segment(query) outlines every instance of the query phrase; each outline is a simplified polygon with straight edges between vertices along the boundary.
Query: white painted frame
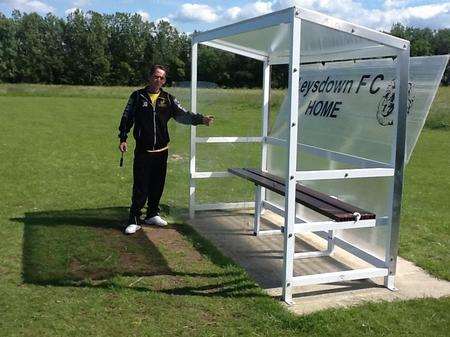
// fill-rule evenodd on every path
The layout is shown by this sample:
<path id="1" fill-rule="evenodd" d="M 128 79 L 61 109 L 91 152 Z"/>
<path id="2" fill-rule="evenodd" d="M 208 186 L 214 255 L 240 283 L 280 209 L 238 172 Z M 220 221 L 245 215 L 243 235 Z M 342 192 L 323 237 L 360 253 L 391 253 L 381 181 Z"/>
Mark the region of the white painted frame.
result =
<path id="1" fill-rule="evenodd" d="M 262 129 L 261 136 L 247 137 L 196 137 L 196 126 L 191 126 L 189 206 L 189 214 L 192 219 L 197 211 L 222 209 L 255 208 L 254 235 L 269 235 L 280 234 L 284 235 L 283 258 L 283 300 L 288 303 L 292 303 L 292 287 L 296 286 L 379 277 L 385 277 L 385 286 L 395 290 L 394 279 L 398 249 L 399 227 L 405 145 L 407 94 L 409 63 L 409 41 L 404 40 L 312 11 L 295 7 L 196 34 L 192 38 L 191 112 L 197 113 L 197 69 L 198 43 L 237 54 L 263 62 L 263 82 Z M 364 158 L 336 152 L 305 144 L 297 144 L 297 133 L 298 113 L 297 108 L 300 65 L 306 63 L 336 61 L 362 58 L 366 57 L 365 52 L 351 52 L 322 55 L 301 55 L 300 41 L 302 21 L 308 21 L 379 43 L 382 46 L 371 48 L 371 57 L 393 56 L 397 58 L 397 101 L 395 115 L 396 131 L 396 141 L 392 145 L 394 166 Z M 315 221 L 299 219 L 296 215 L 295 191 L 297 181 L 302 180 L 337 179 L 355 179 L 364 177 L 394 177 L 391 193 L 388 197 L 392 208 L 389 240 L 386 244 L 386 255 L 384 260 L 334 235 L 335 229 L 372 227 L 382 220 L 362 220 L 337 223 L 333 221 Z M 289 153 L 285 177 L 285 204 L 283 209 L 268 201 L 265 189 L 260 186 L 255 186 L 255 201 L 231 203 L 197 204 L 195 198 L 195 179 L 221 178 L 230 176 L 229 172 L 196 172 L 196 145 L 200 143 L 239 143 L 262 142 L 261 167 L 263 171 L 267 170 L 267 145 L 271 144 L 289 149 Z M 289 64 L 289 85 L 288 90 L 290 100 L 289 133 L 288 142 L 268 136 L 269 105 L 270 89 L 270 67 L 275 64 Z M 279 56 L 273 57 L 265 52 L 238 45 L 222 40 L 228 36 L 265 28 L 280 24 L 289 24 L 291 33 L 291 52 L 289 57 Z M 335 245 L 375 266 L 370 268 L 302 276 L 293 276 L 293 260 L 298 259 L 331 255 Z M 361 167 L 361 169 L 296 171 L 297 151 L 306 151 L 329 159 L 351 164 Z M 295 253 L 294 249 L 295 243 L 295 234 L 310 231 L 327 240 L 327 251 Z M 263 209 L 268 209 L 284 217 L 284 226 L 277 230 L 260 231 L 260 217 Z"/>

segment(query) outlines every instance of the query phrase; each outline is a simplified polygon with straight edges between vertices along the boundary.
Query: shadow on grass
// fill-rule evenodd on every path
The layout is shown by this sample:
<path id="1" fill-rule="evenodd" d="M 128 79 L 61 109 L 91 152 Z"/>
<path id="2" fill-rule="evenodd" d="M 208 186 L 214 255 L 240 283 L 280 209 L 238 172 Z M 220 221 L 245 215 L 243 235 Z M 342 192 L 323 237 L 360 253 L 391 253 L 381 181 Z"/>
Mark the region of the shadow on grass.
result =
<path id="1" fill-rule="evenodd" d="M 142 230 L 131 236 L 123 235 L 123 227 L 128 215 L 128 208 L 121 207 L 35 212 L 26 213 L 24 217 L 12 220 L 24 223 L 23 253 L 23 282 L 42 285 L 106 288 L 125 288 L 137 291 L 155 291 L 166 294 L 179 295 L 251 297 L 263 295 L 258 287 L 238 268 L 207 241 L 202 238 L 189 226 L 181 224 L 158 230 L 160 236 L 167 237 L 179 236 L 178 242 L 190 243 L 190 254 L 196 256 L 198 266 L 194 269 L 188 256 L 175 257 L 175 261 L 168 261 L 166 254 L 162 250 L 171 252 L 175 247 L 169 247 L 171 240 L 153 242 Z M 121 276 L 133 276 L 137 277 L 158 276 L 165 286 L 156 286 L 151 281 L 144 286 L 139 286 L 140 280 L 126 284 L 115 278 Z M 213 273 L 206 267 L 208 263 L 214 266 Z M 180 268 L 172 268 L 172 264 L 184 266 Z M 168 207 L 163 206 L 163 211 Z"/>

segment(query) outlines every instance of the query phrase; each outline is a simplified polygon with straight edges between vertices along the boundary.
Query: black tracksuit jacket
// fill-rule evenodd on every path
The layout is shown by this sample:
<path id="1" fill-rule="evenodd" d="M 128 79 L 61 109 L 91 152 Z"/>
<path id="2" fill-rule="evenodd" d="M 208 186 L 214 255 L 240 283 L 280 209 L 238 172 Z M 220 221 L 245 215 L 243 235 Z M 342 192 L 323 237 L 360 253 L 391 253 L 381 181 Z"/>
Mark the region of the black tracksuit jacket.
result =
<path id="1" fill-rule="evenodd" d="M 172 117 L 179 123 L 191 125 L 198 125 L 203 123 L 203 115 L 190 112 L 183 108 L 175 97 L 161 89 L 154 108 L 152 105 L 148 95 L 148 87 L 145 88 L 137 90 L 132 93 L 124 110 L 119 127 L 119 137 L 121 142 L 126 141 L 128 133 L 134 125 L 133 135 L 136 141 L 136 151 L 141 152 L 149 150 L 156 150 L 161 149 L 167 146 L 170 140 L 167 123 Z"/>

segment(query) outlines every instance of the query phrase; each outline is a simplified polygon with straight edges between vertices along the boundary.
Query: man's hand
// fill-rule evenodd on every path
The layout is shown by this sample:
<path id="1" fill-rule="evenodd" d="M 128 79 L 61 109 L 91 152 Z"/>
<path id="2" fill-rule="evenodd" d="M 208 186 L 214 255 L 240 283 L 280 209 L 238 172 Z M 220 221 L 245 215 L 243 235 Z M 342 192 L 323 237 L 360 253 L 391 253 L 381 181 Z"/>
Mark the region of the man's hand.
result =
<path id="1" fill-rule="evenodd" d="M 212 124 L 214 121 L 214 116 L 209 115 L 204 117 L 203 118 L 203 124 L 207 126 L 213 125 Z"/>
<path id="2" fill-rule="evenodd" d="M 120 153 L 121 152 L 123 153 L 127 151 L 127 142 L 121 142 L 119 146 Z"/>

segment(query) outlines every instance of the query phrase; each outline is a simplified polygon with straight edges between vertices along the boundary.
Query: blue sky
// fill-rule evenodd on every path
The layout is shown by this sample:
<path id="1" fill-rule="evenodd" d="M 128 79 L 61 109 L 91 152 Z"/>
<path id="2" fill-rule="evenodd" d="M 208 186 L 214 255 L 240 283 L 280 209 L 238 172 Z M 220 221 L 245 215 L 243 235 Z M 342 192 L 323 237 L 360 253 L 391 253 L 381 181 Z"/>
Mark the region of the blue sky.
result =
<path id="1" fill-rule="evenodd" d="M 117 11 L 138 13 L 146 20 L 153 21 L 163 19 L 169 21 L 180 30 L 188 33 L 194 30 L 206 30 L 243 19 L 268 13 L 295 5 L 315 10 L 372 28 L 388 30 L 394 22 L 398 22 L 419 27 L 442 28 L 450 28 L 450 1 L 440 0 L 383 0 L 379 1 L 359 0 L 259 0 L 255 1 L 245 0 L 208 0 L 113 0 L 107 1 L 93 0 L 0 0 L 0 11 L 7 15 L 15 8 L 25 12 L 35 11 L 41 14 L 51 12 L 63 18 L 77 7 L 85 11 L 92 10 L 103 13 L 113 13 Z"/>

